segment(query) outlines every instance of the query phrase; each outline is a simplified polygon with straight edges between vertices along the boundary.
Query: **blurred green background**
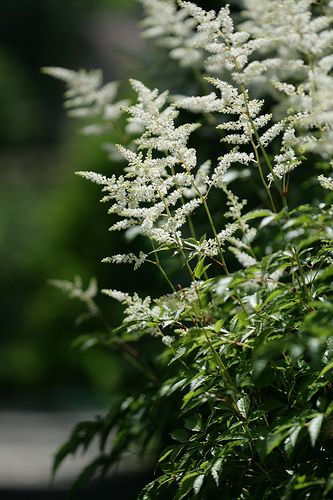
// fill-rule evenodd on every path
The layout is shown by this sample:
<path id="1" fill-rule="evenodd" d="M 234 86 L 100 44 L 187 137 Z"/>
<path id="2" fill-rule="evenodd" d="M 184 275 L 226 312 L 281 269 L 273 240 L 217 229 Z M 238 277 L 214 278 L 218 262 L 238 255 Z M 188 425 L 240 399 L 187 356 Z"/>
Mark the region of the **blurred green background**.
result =
<path id="1" fill-rule="evenodd" d="M 109 224 L 104 206 L 99 205 L 99 191 L 73 174 L 77 170 L 110 171 L 113 167 L 96 138 L 88 139 L 78 132 L 78 124 L 67 118 L 62 108 L 63 85 L 42 74 L 40 68 L 46 65 L 62 66 L 74 69 L 102 67 L 106 80 L 126 77 L 139 48 L 137 28 L 138 8 L 133 0 L 2 0 L 0 24 L 0 175 L 1 329 L 1 352 L 0 377 L 1 403 L 3 407 L 13 406 L 63 408 L 107 403 L 107 395 L 123 383 L 123 365 L 116 356 L 97 349 L 81 354 L 69 345 L 87 327 L 75 325 L 75 318 L 82 308 L 48 285 L 48 278 L 73 279 L 74 275 L 81 275 L 86 283 L 91 276 L 96 277 L 101 287 L 122 287 L 123 270 L 100 264 L 101 259 L 115 251 L 114 237 L 107 231 Z M 107 308 L 110 321 L 116 322 L 120 311 L 108 303 Z"/>

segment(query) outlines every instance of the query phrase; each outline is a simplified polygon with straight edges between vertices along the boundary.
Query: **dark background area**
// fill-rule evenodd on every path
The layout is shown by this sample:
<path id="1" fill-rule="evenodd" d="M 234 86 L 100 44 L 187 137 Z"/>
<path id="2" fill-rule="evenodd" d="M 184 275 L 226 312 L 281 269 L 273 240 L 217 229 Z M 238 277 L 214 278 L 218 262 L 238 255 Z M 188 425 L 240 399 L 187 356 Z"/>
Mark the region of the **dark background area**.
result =
<path id="1" fill-rule="evenodd" d="M 78 124 L 67 119 L 62 108 L 63 85 L 42 74 L 40 68 L 48 64 L 76 69 L 102 67 L 106 80 L 119 78 L 126 73 L 137 47 L 136 17 L 139 10 L 133 1 L 2 0 L 1 4 L 0 35 L 0 141 L 1 145 L 0 196 L 0 246 L 2 266 L 1 286 L 1 348 L 0 385 L 2 405 L 81 406 L 85 400 L 96 403 L 102 392 L 108 393 L 113 384 L 119 383 L 121 369 L 113 359 L 98 351 L 80 356 L 68 347 L 78 331 L 73 321 L 80 308 L 47 284 L 49 278 L 71 279 L 78 273 L 85 281 L 94 275 L 106 286 L 112 271 L 99 263 L 102 257 L 112 253 L 112 238 L 107 231 L 108 222 L 104 207 L 98 204 L 99 192 L 73 175 L 77 169 L 111 170 L 112 166 L 99 147 L 99 140 L 83 138 L 78 131 Z"/>

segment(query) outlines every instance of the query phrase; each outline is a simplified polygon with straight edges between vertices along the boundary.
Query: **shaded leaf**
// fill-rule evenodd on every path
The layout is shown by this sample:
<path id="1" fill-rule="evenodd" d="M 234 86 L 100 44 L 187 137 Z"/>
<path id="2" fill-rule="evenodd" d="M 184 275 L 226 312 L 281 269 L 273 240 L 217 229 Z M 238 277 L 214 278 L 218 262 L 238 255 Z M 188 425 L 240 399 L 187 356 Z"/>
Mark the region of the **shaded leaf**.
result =
<path id="1" fill-rule="evenodd" d="M 177 429 L 170 434 L 173 439 L 182 443 L 187 442 L 189 435 L 188 431 L 187 431 L 184 429 Z"/>
<path id="2" fill-rule="evenodd" d="M 309 422 L 308 423 L 308 431 L 310 436 L 310 440 L 313 447 L 315 446 L 317 439 L 319 435 L 323 420 L 324 415 L 322 414 L 318 414 Z"/>

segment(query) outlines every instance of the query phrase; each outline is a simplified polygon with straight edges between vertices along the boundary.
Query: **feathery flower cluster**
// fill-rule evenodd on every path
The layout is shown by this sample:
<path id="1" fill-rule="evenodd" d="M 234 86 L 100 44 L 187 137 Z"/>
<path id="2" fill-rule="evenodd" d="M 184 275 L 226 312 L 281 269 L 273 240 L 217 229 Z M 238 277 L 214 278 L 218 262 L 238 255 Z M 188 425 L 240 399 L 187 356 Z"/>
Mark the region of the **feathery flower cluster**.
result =
<path id="1" fill-rule="evenodd" d="M 136 255 L 132 253 L 124 254 L 117 254 L 110 257 L 103 258 L 102 262 L 104 263 L 121 264 L 134 264 L 134 270 L 137 270 L 145 261 L 148 255 L 141 251 L 140 250 L 139 256 L 136 256 Z"/>
<path id="2" fill-rule="evenodd" d="M 259 2 L 255 0 L 243 0 L 245 7 L 243 14 L 247 21 L 242 25 L 253 37 L 267 37 L 270 41 L 269 50 L 273 46 L 279 55 L 281 60 L 287 60 L 298 58 L 301 54 L 306 55 L 310 53 L 314 55 L 322 55 L 323 53 L 332 42 L 333 32 L 329 29 L 330 23 L 329 16 L 323 15 L 312 16 L 312 8 L 317 3 L 316 0 L 279 0 L 272 2 L 269 0 L 262 0 Z"/>
<path id="3" fill-rule="evenodd" d="M 330 90 L 333 84 L 333 78 L 331 72 L 333 65 L 332 46 L 333 40 L 332 17 L 332 8 L 331 3 L 323 2 L 319 16 L 315 11 L 317 2 L 313 0 L 294 0 L 274 1 L 264 0 L 260 2 L 253 0 L 244 0 L 246 9 L 243 13 L 247 20 L 242 26 L 254 37 L 266 37 L 270 39 L 269 47 L 260 49 L 263 53 L 267 48 L 270 52 L 270 60 L 277 62 L 271 66 L 270 78 L 278 80 L 274 85 L 288 96 L 284 105 L 285 109 L 293 109 L 294 125 L 302 131 L 299 142 L 305 150 L 314 151 L 322 156 L 327 157 L 331 156 L 333 151 L 332 141 L 333 137 L 332 94 Z M 299 82 L 296 86 L 284 82 L 292 77 Z"/>
<path id="4" fill-rule="evenodd" d="M 293 109 L 292 124 L 290 117 L 273 124 L 262 134 L 261 144 L 265 147 L 290 125 L 303 131 L 298 140 L 302 149 L 319 152 L 327 157 L 333 153 L 333 117 L 331 111 L 333 105 L 330 90 L 333 83 L 330 73 L 333 63 L 331 52 L 333 36 L 330 14 L 332 10 L 331 3 L 324 2 L 321 16 L 314 12 L 315 0 L 287 0 L 269 1 L 244 0 L 243 16 L 246 20 L 235 28 L 228 7 L 222 7 L 218 14 L 212 11 L 207 12 L 190 2 L 180 1 L 178 11 L 174 0 L 168 0 L 162 4 L 168 6 L 169 18 L 163 29 L 164 38 L 160 39 L 161 31 L 147 31 L 146 36 L 158 39 L 163 45 L 166 39 L 180 50 L 185 46 L 195 49 L 202 64 L 208 72 L 220 74 L 227 70 L 237 85 L 250 85 L 262 80 L 269 85 L 269 80 L 276 80 L 281 90 L 287 91 L 289 99 L 285 100 L 285 110 Z M 263 128 L 272 118 L 268 115 L 259 116 L 250 123 L 245 109 L 235 124 L 229 122 L 220 124 L 219 129 L 236 131 L 223 139 L 231 144 L 243 144 L 253 133 L 253 128 Z M 214 112 L 227 113 L 216 101 L 215 92 L 201 97 L 187 97 L 180 100 L 179 106 L 197 112 L 209 113 Z M 153 6 L 154 2 L 144 0 L 146 22 L 151 26 L 164 22 L 158 16 L 159 8 Z M 223 81 L 224 94 L 233 90 L 234 100 L 238 93 L 237 88 Z M 301 82 L 296 88 L 283 81 L 292 77 Z M 239 103 L 243 109 L 246 105 L 242 100 L 242 95 L 245 100 L 244 89 L 239 94 Z M 193 20 L 183 29 L 184 20 Z M 314 129 L 316 133 L 308 134 L 309 129 Z M 255 53 L 259 54 L 259 58 L 254 58 Z M 297 166 L 290 160 L 289 165 Z M 170 20 L 174 15 L 174 23 Z M 236 110 L 236 102 L 232 107 Z M 187 64 L 182 59 L 181 64 Z"/>
<path id="5" fill-rule="evenodd" d="M 132 80 L 132 85 L 138 94 L 138 103 L 127 109 L 131 119 L 140 123 L 144 130 L 143 134 L 136 140 L 137 152 L 119 146 L 119 151 L 128 162 L 125 175 L 108 179 L 94 174 L 81 172 L 82 176 L 99 184 L 103 184 L 105 195 L 102 201 L 111 203 L 110 211 L 122 219 L 112 227 L 113 230 L 139 226 L 143 234 L 160 244 L 173 244 L 178 243 L 181 235 L 179 231 L 186 222 L 186 218 L 201 204 L 200 198 L 194 199 L 187 203 L 179 204 L 180 199 L 187 194 L 193 183 L 194 177 L 191 171 L 196 165 L 196 154 L 194 149 L 186 147 L 189 136 L 199 125 L 190 124 L 175 126 L 175 120 L 179 112 L 172 106 L 168 106 L 163 109 L 167 97 L 167 93 L 159 94 L 156 90 L 150 91 L 140 82 Z"/>
<path id="6" fill-rule="evenodd" d="M 320 175 L 318 178 L 319 181 L 322 187 L 323 187 L 326 189 L 332 190 L 333 192 L 333 179 L 331 178 L 325 177 L 324 175 Z"/>
<path id="7" fill-rule="evenodd" d="M 203 67 L 210 72 L 221 74 L 223 68 L 238 72 L 245 67 L 252 53 L 268 43 L 264 38 L 258 38 L 254 40 L 249 40 L 249 36 L 245 31 L 235 33 L 233 23 L 228 6 L 221 8 L 218 14 L 213 11 L 206 11 L 191 2 L 179 1 L 179 10 L 175 0 L 140 0 L 145 10 L 146 17 L 142 25 L 145 27 L 144 36 L 158 40 L 159 44 L 170 50 L 170 57 L 178 61 L 181 66 L 190 66 Z"/>
<path id="8" fill-rule="evenodd" d="M 166 105 L 167 93 L 159 94 L 157 90 L 150 90 L 140 82 L 132 79 L 131 83 L 138 95 L 138 103 L 128 108 L 130 120 L 140 124 L 143 129 L 141 136 L 136 140 L 137 152 L 119 146 L 119 150 L 128 163 L 125 174 L 118 177 L 114 176 L 110 178 L 91 172 L 78 172 L 81 176 L 102 186 L 105 194 L 103 201 L 111 204 L 109 212 L 121 218 L 109 229 L 113 230 L 139 228 L 141 233 L 160 245 L 170 245 L 188 248 L 183 239 L 182 228 L 187 224 L 188 219 L 198 207 L 204 203 L 206 193 L 213 187 L 221 187 L 224 183 L 223 176 L 232 163 L 247 165 L 254 160 L 253 154 L 242 153 L 235 150 L 220 158 L 216 167 L 210 175 L 210 162 L 205 162 L 197 168 L 196 151 L 187 146 L 189 135 L 198 128 L 198 124 L 174 125 L 179 112 L 174 105 Z M 192 246 L 191 251 L 195 249 L 201 254 L 216 256 L 224 243 L 238 229 L 235 223 L 218 233 L 216 240 L 210 239 Z M 134 263 L 137 269 L 147 256 L 141 252 L 140 257 L 118 255 L 107 259 L 108 262 L 121 262 Z M 254 115 L 256 102 L 249 105 Z M 216 100 L 221 108 L 222 99 Z M 191 198 L 187 203 L 184 198 Z"/>
<path id="9" fill-rule="evenodd" d="M 181 66 L 189 67 L 202 64 L 203 55 L 201 50 L 195 47 L 196 34 L 194 29 L 196 25 L 196 21 L 192 18 L 187 16 L 185 11 L 177 8 L 177 3 L 173 0 L 139 0 L 145 11 L 145 18 L 142 23 L 143 29 L 143 36 L 147 38 L 157 39 L 158 44 L 169 49 L 171 58 L 177 60 Z"/>
<path id="10" fill-rule="evenodd" d="M 98 289 L 96 280 L 92 278 L 87 288 L 84 291 L 82 280 L 79 276 L 76 276 L 72 282 L 67 280 L 50 280 L 50 284 L 66 293 L 69 297 L 73 299 L 77 299 L 83 303 L 86 307 L 89 313 L 89 315 L 94 316 L 98 315 L 98 309 L 94 301 L 95 296 L 97 295 Z"/>
<path id="11" fill-rule="evenodd" d="M 234 254 L 240 264 L 245 268 L 252 266 L 257 264 L 257 260 L 251 256 L 246 252 L 242 251 L 235 247 L 230 247 L 231 252 Z"/>
<path id="12" fill-rule="evenodd" d="M 48 74 L 65 82 L 67 87 L 64 106 L 69 110 L 68 114 L 73 117 L 82 118 L 100 118 L 103 122 L 83 127 L 82 132 L 87 135 L 97 135 L 106 131 L 123 113 L 122 108 L 128 104 L 128 100 L 115 101 L 118 92 L 119 82 L 112 82 L 102 85 L 103 77 L 101 70 L 93 70 L 89 71 L 81 70 L 77 72 L 72 70 L 58 67 L 47 67 L 42 70 Z"/>
<path id="13" fill-rule="evenodd" d="M 203 255 L 209 257 L 214 257 L 219 255 L 224 246 L 238 229 L 238 225 L 234 223 L 230 224 L 227 224 L 225 228 L 218 233 L 215 238 L 207 238 L 202 240 L 195 243 L 190 242 L 186 242 L 186 246 L 190 249 L 193 255 Z"/>
<path id="14" fill-rule="evenodd" d="M 148 296 L 143 299 L 139 297 L 137 293 L 131 296 L 130 294 L 116 290 L 108 289 L 103 289 L 102 293 L 116 300 L 125 306 L 126 323 L 133 324 L 133 328 L 137 328 L 139 325 L 144 331 L 147 327 L 147 326 L 152 318 L 151 305 L 151 298 Z"/>
<path id="15" fill-rule="evenodd" d="M 197 35 L 194 41 L 194 46 L 206 51 L 206 57 L 204 61 L 204 65 L 206 70 L 211 73 L 220 74 L 225 69 L 231 72 L 238 81 L 242 81 L 242 76 L 252 54 L 259 49 L 267 45 L 267 39 L 258 37 L 251 40 L 249 34 L 245 31 L 235 32 L 234 25 L 230 12 L 229 6 L 222 7 L 217 14 L 213 11 L 207 12 L 190 2 L 183 1 L 179 1 L 180 6 L 188 15 L 197 21 Z"/>
<path id="16" fill-rule="evenodd" d="M 273 172 L 268 175 L 269 182 L 273 182 L 274 179 L 273 174 L 276 178 L 281 179 L 287 174 L 293 170 L 299 165 L 301 164 L 301 160 L 299 156 L 297 156 L 294 149 L 299 143 L 299 142 L 295 135 L 295 130 L 292 128 L 288 128 L 284 133 L 282 141 L 281 154 L 274 156 L 275 165 L 273 169 Z"/>

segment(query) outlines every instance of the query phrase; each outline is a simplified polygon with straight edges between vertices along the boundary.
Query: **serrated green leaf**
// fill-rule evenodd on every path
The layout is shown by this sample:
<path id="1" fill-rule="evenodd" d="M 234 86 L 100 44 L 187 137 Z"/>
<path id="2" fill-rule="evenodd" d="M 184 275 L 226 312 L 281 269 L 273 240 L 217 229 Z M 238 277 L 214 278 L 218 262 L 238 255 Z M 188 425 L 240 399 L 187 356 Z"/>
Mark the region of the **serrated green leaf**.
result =
<path id="1" fill-rule="evenodd" d="M 200 492 L 204 479 L 205 475 L 203 474 L 199 474 L 201 475 L 197 476 L 195 480 L 194 479 L 193 487 L 195 495 L 196 495 Z"/>
<path id="2" fill-rule="evenodd" d="M 288 436 L 285 441 L 285 449 L 288 456 L 290 456 L 294 449 L 297 441 L 297 439 L 302 428 L 302 426 L 301 425 L 297 425 L 292 427 Z"/>
<path id="3" fill-rule="evenodd" d="M 242 417 L 246 419 L 248 415 L 248 411 L 250 406 L 250 402 L 248 397 L 246 396 L 242 396 L 242 397 L 238 399 L 236 404 L 239 412 L 242 416 Z"/>
<path id="4" fill-rule="evenodd" d="M 180 358 L 184 355 L 186 351 L 186 347 L 179 347 L 176 352 L 175 354 L 170 361 L 169 364 L 170 365 Z"/>
<path id="5" fill-rule="evenodd" d="M 199 473 L 197 472 L 192 472 L 187 474 L 182 478 L 182 479 L 180 483 L 179 488 L 174 498 L 174 500 L 183 500 L 184 498 L 188 498 L 189 493 L 190 493 L 194 486 L 195 478 L 198 477 Z"/>
<path id="6" fill-rule="evenodd" d="M 211 469 L 211 473 L 214 480 L 217 486 L 219 486 L 219 474 L 221 470 L 222 466 L 222 459 L 218 459 L 213 465 Z"/>
<path id="7" fill-rule="evenodd" d="M 183 403 L 181 409 L 185 408 L 192 399 L 199 395 L 203 393 L 205 389 L 203 388 L 198 388 L 197 390 L 191 391 L 186 394 L 183 398 Z"/>
<path id="8" fill-rule="evenodd" d="M 297 246 L 297 250 L 301 250 L 308 247 L 314 243 L 318 241 L 320 241 L 320 236 L 317 234 L 301 241 Z"/>
<path id="9" fill-rule="evenodd" d="M 314 447 L 318 438 L 322 424 L 324 415 L 322 414 L 318 414 L 309 422 L 308 423 L 308 431 L 310 438 L 311 443 L 313 447 Z"/>
<path id="10" fill-rule="evenodd" d="M 221 319 L 217 321 L 214 326 L 214 329 L 216 333 L 219 333 L 222 327 L 223 327 L 224 321 L 225 320 Z"/>

